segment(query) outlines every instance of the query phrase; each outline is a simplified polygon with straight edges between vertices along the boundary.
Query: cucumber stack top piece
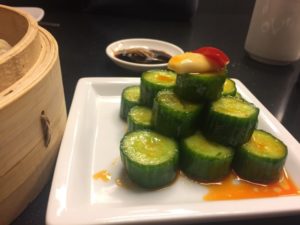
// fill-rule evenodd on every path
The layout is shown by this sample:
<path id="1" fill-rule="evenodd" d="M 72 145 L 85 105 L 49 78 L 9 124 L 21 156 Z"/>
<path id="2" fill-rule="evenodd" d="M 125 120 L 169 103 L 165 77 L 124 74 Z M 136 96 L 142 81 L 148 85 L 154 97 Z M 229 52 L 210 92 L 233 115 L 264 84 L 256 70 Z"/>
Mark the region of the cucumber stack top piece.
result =
<path id="1" fill-rule="evenodd" d="M 150 107 L 152 107 L 153 103 L 153 101 L 157 93 L 162 90 L 167 89 L 169 90 L 174 88 L 176 83 L 176 73 L 173 72 L 168 70 L 150 70 L 143 73 L 141 79 L 141 104 Z"/>
<path id="2" fill-rule="evenodd" d="M 198 102 L 209 101 L 213 101 L 217 99 L 221 96 L 222 88 L 223 90 L 223 85 L 227 76 L 227 70 L 222 70 L 222 71 L 210 73 L 193 73 L 179 74 L 177 75 L 175 91 L 177 95 L 181 98 L 189 101 Z"/>
<path id="3" fill-rule="evenodd" d="M 217 143 L 207 140 L 199 131 L 197 133 L 183 140 L 181 144 L 180 151 L 180 166 L 184 173 L 188 176 L 199 181 L 206 182 L 214 182 L 219 181 L 222 179 L 230 172 L 232 159 L 233 159 L 234 151 L 232 148 L 223 146 Z"/>
<path id="4" fill-rule="evenodd" d="M 136 106 L 132 108 L 131 109 L 128 114 L 128 120 L 127 118 L 128 124 L 128 131 L 131 131 L 145 129 L 151 129 L 152 127 L 152 110 L 149 108 L 141 106 Z"/>
<path id="5" fill-rule="evenodd" d="M 211 139 L 222 144 L 232 146 L 238 146 L 247 142 L 250 138 L 256 126 L 258 119 L 259 109 L 252 104 L 244 100 L 237 98 L 229 96 L 225 96 L 214 102 L 210 106 L 203 131 L 206 136 Z"/>
<path id="6" fill-rule="evenodd" d="M 234 159 L 234 168 L 237 174 L 242 178 L 253 182 L 265 184 L 271 183 L 279 180 L 288 152 L 286 147 L 281 141 L 272 135 L 265 131 L 261 130 L 255 130 L 252 135 L 251 139 L 237 150 L 236 155 Z"/>
<path id="7" fill-rule="evenodd" d="M 121 158 L 129 176 L 132 181 L 143 187 L 150 188 L 157 188 L 168 184 L 173 181 L 176 176 L 178 163 L 179 152 L 177 143 L 172 139 L 151 131 L 141 130 L 138 131 L 130 132 L 123 137 L 120 148 Z"/>
<path id="8" fill-rule="evenodd" d="M 189 102 L 179 99 L 173 91 L 165 90 L 159 92 L 156 97 L 154 101 L 153 110 L 153 126 L 156 131 L 165 135 L 178 138 L 185 137 L 194 133 L 199 125 L 200 115 L 202 111 L 203 105 Z"/>
<path id="9" fill-rule="evenodd" d="M 140 101 L 140 86 L 129 86 L 124 89 L 121 96 L 121 103 L 120 112 L 120 116 L 123 120 L 127 120 L 127 116 L 131 108 L 135 106 L 139 105 Z"/>

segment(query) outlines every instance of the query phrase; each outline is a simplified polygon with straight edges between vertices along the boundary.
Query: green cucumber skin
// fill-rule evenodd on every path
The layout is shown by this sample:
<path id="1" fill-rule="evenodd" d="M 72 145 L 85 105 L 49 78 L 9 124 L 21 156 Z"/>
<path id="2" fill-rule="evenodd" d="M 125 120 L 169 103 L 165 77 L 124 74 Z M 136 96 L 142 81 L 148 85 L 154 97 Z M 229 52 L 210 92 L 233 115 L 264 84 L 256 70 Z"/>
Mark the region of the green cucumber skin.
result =
<path id="1" fill-rule="evenodd" d="M 163 105 L 159 104 L 155 98 L 153 106 L 153 111 L 152 119 L 153 129 L 162 134 L 171 137 L 177 138 L 181 138 L 186 137 L 194 133 L 197 129 L 199 125 L 199 120 L 201 119 L 201 115 L 203 106 L 199 104 L 199 110 L 189 113 L 177 112 Z"/>
<path id="2" fill-rule="evenodd" d="M 124 97 L 124 93 L 126 90 L 127 89 L 132 87 L 134 86 L 130 86 L 130 87 L 125 88 L 122 93 L 121 98 L 120 115 L 121 119 L 124 119 L 122 120 L 127 121 L 127 117 L 130 110 L 132 108 L 135 106 L 136 106 L 140 105 L 140 101 L 136 102 L 137 101 L 131 101 L 127 99 Z"/>
<path id="3" fill-rule="evenodd" d="M 134 121 L 132 117 L 128 115 L 127 121 L 128 125 L 128 132 L 139 130 L 152 130 L 153 126 L 152 128 L 152 124 L 146 125 L 147 124 L 138 123 L 135 121 Z"/>
<path id="4" fill-rule="evenodd" d="M 131 108 L 135 107 L 133 106 L 137 106 L 140 104 L 136 102 L 129 101 L 126 99 L 122 97 L 121 103 L 120 116 L 122 119 L 126 121 L 127 119 L 128 114 Z"/>
<path id="5" fill-rule="evenodd" d="M 212 101 L 218 99 L 221 95 L 223 89 L 223 85 L 227 76 L 226 72 L 214 75 L 202 74 L 203 75 L 186 74 L 178 74 L 176 80 L 175 93 L 181 98 L 186 100 L 195 102 Z"/>
<path id="6" fill-rule="evenodd" d="M 221 144 L 229 146 L 235 146 L 233 147 L 239 146 L 245 143 L 250 139 L 253 132 L 256 126 L 258 119 L 259 110 L 257 107 L 255 112 L 252 116 L 248 118 L 239 118 L 222 114 L 223 113 L 216 112 L 209 109 L 204 125 L 203 132 L 206 137 Z"/>
<path id="7" fill-rule="evenodd" d="M 151 166 L 147 166 L 139 164 L 131 160 L 124 154 L 121 149 L 121 158 L 130 179 L 135 183 L 141 187 L 146 188 L 153 189 L 160 188 L 169 184 L 176 178 L 178 166 L 178 156 L 174 157 L 173 160 L 160 165 Z"/>
<path id="8" fill-rule="evenodd" d="M 287 154 L 281 159 L 277 159 L 263 158 L 263 159 L 253 154 L 249 154 L 242 146 L 236 150 L 236 153 L 234 157 L 233 163 L 233 167 L 238 176 L 242 178 L 251 182 L 263 184 L 269 184 L 278 181 L 281 175 L 286 158 Z"/>
<path id="9" fill-rule="evenodd" d="M 160 85 L 156 85 L 147 81 L 142 75 L 141 80 L 141 104 L 143 105 L 151 108 L 153 105 L 153 103 L 154 99 L 159 91 L 164 90 L 173 90 L 175 86 L 175 85 L 170 86 L 168 87 Z"/>
<path id="10" fill-rule="evenodd" d="M 240 93 L 236 91 L 236 94 L 233 96 L 239 99 L 244 100 L 244 99 Z"/>
<path id="11" fill-rule="evenodd" d="M 185 173 L 185 175 L 200 182 L 217 182 L 222 180 L 228 175 L 231 170 L 231 164 L 233 159 L 233 155 L 223 160 L 206 157 L 202 155 L 200 156 L 194 152 L 187 146 L 183 140 L 180 145 L 180 166 L 181 170 Z"/>
<path id="12" fill-rule="evenodd" d="M 155 189 L 160 188 L 166 186 L 172 182 L 176 178 L 178 171 L 179 155 L 179 151 L 177 146 L 177 151 L 173 158 L 164 163 L 162 163 L 159 165 L 143 165 L 130 159 L 124 152 L 124 148 L 122 144 L 123 140 L 126 136 L 125 135 L 121 141 L 120 150 L 121 160 L 125 168 L 130 179 L 139 186 L 144 188 L 151 189 Z"/>

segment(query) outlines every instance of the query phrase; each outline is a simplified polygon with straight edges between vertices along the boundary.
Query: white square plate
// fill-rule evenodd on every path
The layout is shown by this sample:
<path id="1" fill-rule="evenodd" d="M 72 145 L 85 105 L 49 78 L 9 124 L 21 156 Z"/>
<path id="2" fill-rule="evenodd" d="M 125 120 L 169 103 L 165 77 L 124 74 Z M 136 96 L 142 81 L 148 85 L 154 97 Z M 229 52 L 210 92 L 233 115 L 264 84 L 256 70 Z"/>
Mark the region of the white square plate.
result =
<path id="1" fill-rule="evenodd" d="M 171 185 L 160 190 L 148 191 L 137 188 L 120 187 L 115 180 L 124 176 L 122 164 L 119 157 L 119 143 L 126 130 L 126 123 L 119 118 L 120 96 L 122 90 L 129 85 L 139 84 L 139 78 L 84 78 L 79 81 L 75 93 L 59 154 L 54 176 L 48 205 L 46 221 L 48 225 L 81 224 L 140 224 L 148 222 L 199 222 L 220 220 L 237 219 L 248 217 L 268 216 L 291 213 L 300 213 L 300 196 L 291 196 L 255 199 L 217 201 L 203 201 L 202 197 L 207 193 L 207 188 L 192 182 L 181 176 Z M 253 103 L 260 108 L 259 123 L 258 127 L 268 131 L 285 142 L 289 149 L 289 153 L 286 163 L 286 169 L 296 185 L 300 187 L 300 163 L 299 144 L 290 134 L 254 96 L 248 90 L 240 81 L 235 80 L 238 90 L 244 98 Z M 108 182 L 93 179 L 93 174 L 101 170 L 108 170 L 112 179 Z"/>

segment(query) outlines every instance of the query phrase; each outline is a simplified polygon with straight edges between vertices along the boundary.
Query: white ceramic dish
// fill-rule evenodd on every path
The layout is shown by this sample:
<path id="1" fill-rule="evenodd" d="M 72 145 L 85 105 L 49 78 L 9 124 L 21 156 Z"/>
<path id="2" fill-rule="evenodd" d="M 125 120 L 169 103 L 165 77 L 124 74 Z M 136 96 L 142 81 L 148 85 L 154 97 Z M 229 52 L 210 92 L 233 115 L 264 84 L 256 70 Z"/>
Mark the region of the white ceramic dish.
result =
<path id="1" fill-rule="evenodd" d="M 165 52 L 171 55 L 171 56 L 183 53 L 183 50 L 177 46 L 168 42 L 152 39 L 148 39 L 136 38 L 134 39 L 125 39 L 114 42 L 107 46 L 106 51 L 107 56 L 117 65 L 123 68 L 131 70 L 140 72 L 145 71 L 151 69 L 166 68 L 167 64 L 168 63 L 156 64 L 142 64 L 129 62 L 119 59 L 115 57 L 114 53 L 120 50 L 125 49 L 140 47 L 148 49 L 160 50 Z"/>
<path id="2" fill-rule="evenodd" d="M 14 7 L 21 10 L 29 14 L 36 19 L 37 23 L 38 22 L 43 18 L 45 13 L 43 9 L 38 7 Z"/>
<path id="3" fill-rule="evenodd" d="M 78 83 L 70 112 L 57 163 L 54 176 L 48 205 L 46 221 L 48 225 L 81 224 L 141 224 L 149 222 L 157 223 L 168 222 L 173 223 L 215 221 L 253 217 L 268 216 L 291 213 L 300 213 L 300 196 L 292 196 L 257 199 L 217 201 L 203 201 L 202 197 L 207 191 L 206 187 L 195 183 L 181 176 L 171 186 L 155 191 L 148 191 L 133 187 L 126 188 L 117 186 L 116 179 L 124 177 L 124 172 L 119 156 L 119 143 L 126 129 L 126 124 L 119 117 L 120 95 L 123 88 L 127 86 L 140 83 L 138 78 L 83 78 Z M 242 83 L 236 80 L 238 91 L 247 99 L 260 108 L 259 127 L 272 133 L 281 139 L 288 145 L 289 153 L 286 164 L 286 169 L 296 184 L 300 187 L 300 156 L 298 143 L 289 133 L 247 89 Z M 108 170 L 112 177 L 110 182 L 104 182 L 100 180 L 93 180 L 92 175 L 101 170 Z"/>

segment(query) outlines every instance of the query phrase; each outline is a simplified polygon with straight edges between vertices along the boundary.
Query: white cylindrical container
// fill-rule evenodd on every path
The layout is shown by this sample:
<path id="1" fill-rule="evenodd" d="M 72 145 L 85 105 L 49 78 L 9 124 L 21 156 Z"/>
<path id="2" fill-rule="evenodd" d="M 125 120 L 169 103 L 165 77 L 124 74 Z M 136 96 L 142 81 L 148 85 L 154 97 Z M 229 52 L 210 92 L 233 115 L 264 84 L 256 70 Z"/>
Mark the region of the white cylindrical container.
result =
<path id="1" fill-rule="evenodd" d="M 300 0 L 256 0 L 256 1 L 249 28 L 245 44 L 245 50 L 249 53 L 250 57 L 258 61 L 270 64 L 281 65 L 289 64 L 300 59 Z"/>

